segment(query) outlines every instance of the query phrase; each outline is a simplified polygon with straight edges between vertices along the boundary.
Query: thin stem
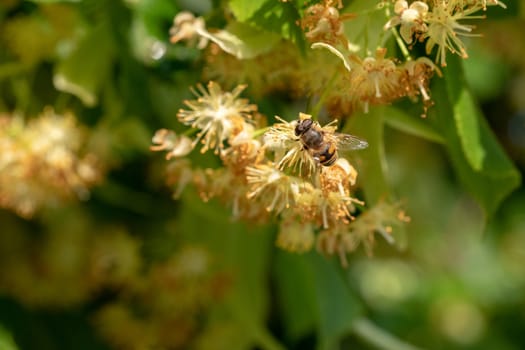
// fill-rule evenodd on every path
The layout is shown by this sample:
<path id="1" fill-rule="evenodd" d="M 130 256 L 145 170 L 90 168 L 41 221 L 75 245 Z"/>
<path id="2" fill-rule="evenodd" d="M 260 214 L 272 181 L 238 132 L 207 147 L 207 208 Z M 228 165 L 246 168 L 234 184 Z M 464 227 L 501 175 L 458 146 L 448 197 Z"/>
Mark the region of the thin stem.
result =
<path id="1" fill-rule="evenodd" d="M 402 53 L 406 61 L 410 61 L 412 59 L 404 41 L 399 34 L 396 28 L 394 27 L 390 29 L 391 33 L 395 36 L 396 42 Z M 387 18 L 390 18 L 391 16 L 390 6 L 385 6 L 385 13 Z"/>
<path id="2" fill-rule="evenodd" d="M 196 135 L 200 129 L 196 128 L 192 128 L 185 130 L 182 134 L 182 135 L 190 137 Z"/>
<path id="3" fill-rule="evenodd" d="M 262 135 L 271 128 L 269 127 L 263 127 L 265 128 L 261 128 L 254 131 L 252 135 L 253 138 L 256 138 Z"/>
<path id="4" fill-rule="evenodd" d="M 394 36 L 396 40 L 397 44 L 401 51 L 406 61 L 410 61 L 412 59 L 409 52 L 408 48 L 406 46 L 404 41 L 399 34 L 396 28 L 392 28 L 390 29 Z"/>
<path id="5" fill-rule="evenodd" d="M 338 75 L 339 71 L 336 69 L 333 74 L 328 83 L 325 87 L 317 102 L 310 112 L 307 114 L 311 114 L 313 120 L 317 120 L 317 117 L 323 105 L 335 82 L 338 77 Z"/>
<path id="6" fill-rule="evenodd" d="M 421 349 L 405 342 L 389 333 L 376 325 L 366 318 L 360 318 L 355 320 L 352 326 L 353 333 L 360 338 L 378 349 L 387 350 L 421 350 Z"/>

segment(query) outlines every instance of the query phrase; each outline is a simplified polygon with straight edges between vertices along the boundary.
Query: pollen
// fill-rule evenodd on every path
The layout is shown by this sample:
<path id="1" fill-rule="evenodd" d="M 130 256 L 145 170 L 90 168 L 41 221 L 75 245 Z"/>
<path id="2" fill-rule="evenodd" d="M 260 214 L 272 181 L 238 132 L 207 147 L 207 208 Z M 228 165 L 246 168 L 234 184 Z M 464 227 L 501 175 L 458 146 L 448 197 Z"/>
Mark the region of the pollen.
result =
<path id="1" fill-rule="evenodd" d="M 472 33 L 474 26 L 462 23 L 463 20 L 484 19 L 485 15 L 474 15 L 479 11 L 484 10 L 490 5 L 506 6 L 498 0 L 435 0 L 431 2 L 414 1 L 409 7 L 406 0 L 397 0 L 394 7 L 396 15 L 385 24 L 385 30 L 400 25 L 400 35 L 406 43 L 412 44 L 414 40 L 421 42 L 426 41 L 426 53 L 430 54 L 437 46 L 436 61 L 442 66 L 446 66 L 446 56 L 447 52 L 459 55 L 463 58 L 468 58 L 467 51 L 461 37 L 479 36 Z"/>
<path id="2" fill-rule="evenodd" d="M 280 122 L 275 124 L 263 135 L 263 143 L 268 150 L 274 152 L 274 161 L 277 165 L 277 168 L 282 171 L 288 171 L 295 174 L 310 175 L 316 172 L 319 166 L 312 156 L 306 152 L 304 147 L 299 138 L 295 133 L 295 128 L 297 124 L 296 120 L 289 122 L 284 120 L 279 117 L 275 118 Z M 303 118 L 305 116 L 312 117 L 302 113 Z"/>
<path id="3" fill-rule="evenodd" d="M 353 166 L 344 158 L 338 158 L 336 162 L 333 166 L 323 168 L 321 174 L 321 188 L 326 192 L 338 192 L 344 195 L 349 193 L 349 187 L 355 184 L 357 177 L 357 172 Z"/>
<path id="4" fill-rule="evenodd" d="M 266 164 L 247 168 L 247 181 L 250 186 L 251 191 L 247 193 L 247 198 L 252 199 L 257 198 L 262 202 L 266 210 L 273 213 L 278 214 L 284 210 L 294 205 L 295 199 L 301 188 L 305 186 L 300 179 L 288 176 L 283 173 L 270 164 Z"/>
<path id="5" fill-rule="evenodd" d="M 194 128 L 199 130 L 196 138 L 193 145 L 201 141 L 202 145 L 201 152 L 203 153 L 210 149 L 214 149 L 217 154 L 224 146 L 223 142 L 241 132 L 250 121 L 252 117 L 252 113 L 256 112 L 257 108 L 254 104 L 249 104 L 247 100 L 239 98 L 240 93 L 244 90 L 246 86 L 240 85 L 231 92 L 223 92 L 220 86 L 216 83 L 210 82 L 207 87 L 207 91 L 202 85 L 197 85 L 197 90 L 192 90 L 198 100 L 187 100 L 185 103 L 189 110 L 180 109 L 177 115 L 179 121 Z"/>

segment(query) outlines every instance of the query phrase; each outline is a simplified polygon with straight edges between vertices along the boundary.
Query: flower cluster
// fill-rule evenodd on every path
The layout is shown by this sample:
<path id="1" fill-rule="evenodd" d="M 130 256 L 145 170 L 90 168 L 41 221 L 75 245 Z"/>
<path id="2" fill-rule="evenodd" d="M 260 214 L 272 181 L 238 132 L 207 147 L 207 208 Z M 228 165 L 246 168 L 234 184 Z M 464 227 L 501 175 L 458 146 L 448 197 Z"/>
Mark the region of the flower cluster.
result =
<path id="1" fill-rule="evenodd" d="M 276 50 L 249 60 L 238 60 L 233 56 L 220 51 L 211 50 L 207 56 L 207 64 L 205 68 L 205 77 L 216 79 L 228 87 L 234 87 L 239 77 L 250 84 L 251 90 L 258 96 L 278 91 L 294 97 L 313 95 L 324 95 L 326 106 L 331 115 L 347 117 L 357 110 L 368 111 L 370 105 L 387 104 L 406 96 L 416 101 L 420 96 L 426 106 L 431 104 L 429 85 L 431 79 L 435 73 L 442 74 L 430 59 L 422 57 L 399 64 L 395 59 L 387 58 L 385 49 L 378 49 L 374 55 L 362 58 L 355 54 L 351 54 L 346 58 L 347 66 L 341 65 L 333 58 L 337 56 L 327 55 L 319 50 L 312 51 L 307 58 L 302 58 L 297 50 L 285 45 L 279 45 Z M 313 46 L 328 48 L 328 44 L 317 44 Z"/>
<path id="2" fill-rule="evenodd" d="M 212 267 L 212 255 L 205 249 L 198 246 L 185 246 L 165 261 L 153 264 L 141 278 L 140 282 L 130 288 L 116 300 L 103 306 L 94 317 L 95 323 L 102 336 L 117 348 L 134 349 L 169 348 L 174 349 L 195 348 L 196 343 L 213 335 L 215 322 L 208 320 L 208 313 L 216 303 L 222 301 L 229 291 L 231 281 L 227 274 Z M 136 311 L 137 307 L 143 311 L 139 315 Z"/>
<path id="3" fill-rule="evenodd" d="M 311 36 L 311 40 L 324 40 L 311 45 L 315 48 L 326 48 L 336 55 L 333 57 L 317 50 L 310 51 L 307 57 L 302 57 L 297 48 L 281 43 L 269 52 L 251 59 L 240 60 L 214 44 L 206 52 L 206 64 L 203 75 L 207 79 L 216 79 L 229 88 L 236 86 L 240 80 L 249 84 L 255 95 L 263 95 L 277 91 L 295 97 L 314 95 L 323 96 L 330 114 L 343 118 L 358 110 L 368 111 L 370 105 L 387 104 L 403 97 L 408 97 L 415 100 L 420 96 L 426 108 L 431 102 L 429 83 L 434 73 L 441 74 L 439 70 L 430 59 L 423 57 L 400 64 L 396 59 L 386 57 L 386 49 L 382 48 L 377 49 L 374 55 L 369 55 L 363 58 L 358 54 L 348 51 L 350 45 L 341 29 L 337 34 Z M 336 56 L 344 62 L 343 66 L 337 64 Z M 317 13 L 319 4 L 311 13 Z M 305 21 L 302 25 L 307 29 Z M 335 7 L 328 7 L 336 11 Z"/>
<path id="4" fill-rule="evenodd" d="M 331 0 L 325 0 L 324 5 L 316 4 L 306 9 L 305 16 L 302 21 L 302 28 L 308 31 L 304 34 L 312 43 L 312 49 L 323 48 L 328 50 L 341 60 L 346 72 L 334 72 L 332 93 L 325 93 L 326 103 L 330 111 L 342 115 L 349 115 L 357 109 L 361 109 L 367 112 L 370 105 L 386 104 L 403 97 L 409 97 L 414 99 L 421 95 L 426 108 L 431 103 L 430 96 L 428 89 L 429 82 L 435 72 L 440 73 L 436 66 L 427 58 L 421 57 L 414 61 L 408 59 L 406 63 L 399 63 L 397 59 L 386 56 L 387 50 L 382 47 L 377 47 L 374 54 L 370 54 L 367 50 L 363 56 L 360 46 L 349 41 L 341 22 L 334 19 L 340 19 L 338 10 L 333 7 Z M 318 23 L 314 29 L 305 24 Z M 341 16 L 347 19 L 355 16 L 348 14 Z M 323 31 L 324 35 L 311 35 L 315 33 Z M 419 17 L 412 15 L 416 24 Z M 409 30 L 417 30 L 415 24 Z M 321 95 L 324 91 L 315 91 Z M 411 8 L 411 12 L 418 12 Z M 340 9 L 342 4 L 338 4 Z"/>
<path id="5" fill-rule="evenodd" d="M 426 41 L 426 53 L 430 55 L 433 49 L 437 45 L 436 62 L 439 62 L 442 66 L 446 66 L 446 51 L 457 54 L 464 58 L 468 57 L 464 43 L 460 40 L 460 36 L 473 36 L 472 32 L 474 26 L 460 23 L 459 21 L 485 18 L 483 16 L 473 15 L 481 10 L 486 10 L 487 5 L 496 5 L 506 7 L 503 3 L 497 0 L 455 0 L 415 1 L 410 4 L 405 0 L 396 0 L 394 7 L 395 16 L 386 23 L 385 30 L 400 25 L 400 35 L 407 44 Z"/>
<path id="6" fill-rule="evenodd" d="M 61 202 L 74 198 L 85 199 L 89 196 L 89 188 L 101 180 L 102 174 L 100 163 L 93 154 L 86 152 L 85 148 L 87 140 L 84 130 L 76 122 L 72 114 L 60 115 L 56 114 L 52 109 L 46 109 L 41 116 L 26 123 L 21 117 L 6 115 L 0 117 L 0 146 L 2 150 L 0 157 L 0 206 L 14 210 L 23 217 L 30 217 L 41 207 L 55 206 Z"/>
<path id="7" fill-rule="evenodd" d="M 317 249 L 328 254 L 336 254 L 340 259 L 342 265 L 346 267 L 348 264 L 346 254 L 353 251 L 362 244 L 367 254 L 371 255 L 373 246 L 375 242 L 375 237 L 372 233 L 374 232 L 379 234 L 390 244 L 395 243 L 392 234 L 394 228 L 410 221 L 410 217 L 407 216 L 404 211 L 400 209 L 398 205 L 393 205 L 386 202 L 379 202 L 367 211 L 358 216 L 356 220 L 352 221 L 348 227 L 339 224 L 327 229 L 321 231 L 317 241 Z"/>
<path id="8" fill-rule="evenodd" d="M 134 349 L 169 348 L 193 348 L 196 343 L 217 340 L 217 327 L 232 321 L 228 319 L 219 320 L 208 317 L 213 307 L 227 296 L 233 282 L 232 274 L 206 248 L 196 245 L 182 245 L 164 260 L 145 261 L 141 253 L 141 240 L 121 227 L 93 225 L 93 220 L 82 211 L 68 209 L 67 215 L 59 211 L 51 229 L 45 231 L 35 240 L 34 235 L 22 234 L 17 225 L 10 222 L 3 222 L 4 229 L 0 238 L 0 292 L 13 298 L 28 308 L 40 309 L 77 307 L 98 297 L 102 294 L 112 297 L 99 299 L 90 310 L 91 317 L 97 330 L 111 344 L 117 348 Z M 235 334 L 227 334 L 229 340 L 235 339 Z"/>
<path id="9" fill-rule="evenodd" d="M 298 50 L 282 42 L 254 56 L 247 55 L 251 50 L 249 44 L 227 30 L 207 31 L 203 20 L 187 13 L 176 15 L 171 33 L 173 42 L 201 40 L 199 48 L 206 47 L 204 76 L 217 79 L 233 91 L 227 93 L 216 83 L 210 83 L 206 88 L 199 86 L 193 91 L 198 99 L 184 102 L 188 109 L 181 109 L 177 115 L 180 122 L 192 128 L 181 134 L 163 128 L 154 135 L 152 150 L 168 152 L 168 183 L 174 187 L 174 195 L 179 196 L 188 183 L 195 186 L 203 200 L 218 198 L 231 206 L 234 217 L 259 222 L 278 216 L 280 229 L 276 245 L 291 251 L 307 251 L 315 245 L 320 252 L 339 255 L 344 265 L 346 255 L 362 243 L 369 253 L 375 231 L 383 234 L 388 242 L 391 223 L 405 221 L 398 207 L 382 203 L 368 209 L 355 196 L 356 169 L 345 159 L 339 156 L 335 125 L 322 126 L 309 115 L 303 114 L 291 121 L 276 117 L 275 123 L 269 126 L 253 104 L 239 97 L 245 86 L 238 83 L 249 83 L 257 96 L 278 90 L 287 92 L 292 97 L 311 97 L 332 116 L 347 118 L 356 110 L 368 111 L 371 106 L 389 104 L 405 96 L 413 101 L 422 100 L 425 112 L 432 103 L 429 85 L 434 74 L 442 75 L 440 70 L 429 56 L 437 46 L 437 62 L 445 67 L 447 51 L 466 57 L 466 49 L 459 36 L 471 35 L 472 26 L 461 24 L 463 20 L 483 18 L 475 14 L 491 5 L 505 6 L 498 0 L 437 0 L 411 1 L 398 0 L 376 2 L 368 11 L 349 13 L 341 0 L 322 0 L 306 6 L 298 23 L 312 49 L 326 49 L 332 56 L 321 50 L 310 50 L 305 58 Z M 354 31 L 364 31 L 361 16 L 374 16 L 379 13 L 383 17 L 385 12 L 390 19 L 379 32 L 378 42 L 355 41 Z M 217 168 L 195 168 L 187 155 L 199 145 L 201 153 L 212 149 L 223 164 Z M 404 60 L 388 56 L 384 43 L 391 32 L 404 56 Z M 306 119 L 315 132 L 309 136 L 317 139 L 315 148 L 310 147 L 296 127 Z M 409 48 L 418 42 L 426 42 L 427 56 L 411 57 Z"/>
<path id="10" fill-rule="evenodd" d="M 319 96 L 331 115 L 344 119 L 354 112 L 360 110 L 367 112 L 371 105 L 387 105 L 405 96 L 414 101 L 422 100 L 425 117 L 427 108 L 433 104 L 429 87 L 433 74 L 442 74 L 430 56 L 436 50 L 435 62 L 445 67 L 447 52 L 455 53 L 466 59 L 467 52 L 460 36 L 472 36 L 473 25 L 462 24 L 464 20 L 485 18 L 477 13 L 492 5 L 505 6 L 500 0 L 426 0 L 409 2 L 404 0 L 381 1 L 371 5 L 369 10 L 358 13 L 346 13 L 345 4 L 339 0 L 323 0 L 306 7 L 297 23 L 304 33 L 305 39 L 311 43 L 311 48 L 326 48 L 344 63 L 342 67 L 314 52 L 308 52 L 306 57 L 294 46 L 282 42 L 254 57 L 244 57 L 238 53 L 243 51 L 245 43 L 223 30 L 217 36 L 206 30 L 203 19 L 184 12 L 177 15 L 172 30 L 172 41 L 189 40 L 194 42 L 198 39 L 213 42 L 205 52 L 206 66 L 203 71 L 205 79 L 217 80 L 230 89 L 241 82 L 250 84 L 254 94 L 261 95 L 278 90 L 293 96 Z M 380 12 L 381 18 L 385 13 L 390 18 L 383 28 L 383 33 L 376 42 L 354 42 L 356 32 L 365 32 L 369 30 L 363 23 L 368 23 L 361 16 L 371 16 Z M 388 56 L 384 41 L 389 38 L 388 33 L 393 33 L 404 57 L 404 61 Z M 411 57 L 409 49 L 417 42 L 426 42 L 426 56 Z M 345 22 L 355 17 L 355 21 Z"/>
<path id="11" fill-rule="evenodd" d="M 338 9 L 343 7 L 341 0 L 337 1 L 336 7 L 333 0 L 326 0 L 321 4 L 315 4 L 309 7 L 306 11 L 305 16 L 301 19 L 300 24 L 301 28 L 305 31 L 305 35 L 308 40 L 312 42 L 325 42 L 331 44 L 339 43 L 344 45 L 348 45 L 348 42 L 344 33 L 344 28 L 343 21 L 353 18 L 355 16 L 351 14 L 340 14 Z"/>
<path id="12" fill-rule="evenodd" d="M 355 54 L 344 55 L 341 51 L 325 43 L 315 43 L 313 48 L 326 48 L 343 60 L 346 73 L 336 82 L 332 93 L 327 96 L 326 100 L 329 109 L 347 116 L 357 109 L 361 109 L 365 112 L 368 112 L 370 105 L 381 105 L 388 104 L 403 97 L 408 97 L 412 99 L 422 98 L 425 108 L 432 104 L 429 88 L 429 83 L 434 73 L 441 74 L 438 68 L 427 57 L 422 57 L 399 64 L 395 59 L 386 57 L 387 50 L 383 48 L 377 49 L 374 56 L 368 56 L 363 59 Z"/>
<path id="13" fill-rule="evenodd" d="M 162 128 L 153 138 L 152 151 L 167 151 L 167 158 L 171 160 L 168 170 L 168 182 L 174 186 L 175 194 L 179 195 L 187 183 L 196 186 L 203 201 L 218 198 L 232 207 L 233 218 L 261 222 L 268 221 L 272 216 L 280 219 L 280 228 L 276 242 L 279 247 L 295 252 L 310 251 L 317 239 L 319 252 L 332 254 L 332 245 L 323 244 L 319 240 L 327 241 L 327 235 L 342 246 L 336 250 L 343 253 L 351 252 L 345 240 L 337 238 L 351 236 L 356 246 L 362 241 L 372 242 L 375 231 L 388 232 L 382 228 L 383 220 L 376 221 L 377 225 L 357 224 L 367 219 L 364 214 L 355 217 L 356 207 L 364 208 L 364 203 L 355 197 L 353 189 L 357 179 L 357 172 L 347 159 L 338 156 L 338 145 L 352 144 L 354 149 L 366 147 L 366 142 L 346 134 L 336 134 L 336 126 L 332 123 L 322 126 L 309 115 L 300 113 L 298 120 L 288 121 L 276 116 L 276 123 L 268 127 L 261 127 L 264 123 L 255 106 L 240 98 L 239 94 L 243 87 L 238 87 L 232 92 L 224 92 L 217 83 L 209 82 L 207 90 L 200 86 L 196 92 L 197 100 L 185 101 L 190 110 L 180 110 L 178 114 L 179 121 L 193 128 L 185 136 Z M 193 167 L 187 153 L 199 145 L 202 153 L 212 149 L 219 157 L 223 166 L 215 169 Z M 317 139 L 318 152 L 308 147 L 309 141 L 301 135 L 299 123 L 308 125 L 309 138 Z M 387 212 L 382 207 L 376 211 Z"/>
<path id="14" fill-rule="evenodd" d="M 203 80 L 212 80 L 220 82 L 224 87 L 233 88 L 241 82 L 250 86 L 251 95 L 263 96 L 268 94 L 277 92 L 292 95 L 300 95 L 302 91 L 301 84 L 304 79 L 308 77 L 306 69 L 311 68 L 312 62 L 308 62 L 302 57 L 297 47 L 285 42 L 280 42 L 273 50 L 250 59 L 239 60 L 234 56 L 220 49 L 218 45 L 212 43 L 205 52 L 205 56 L 206 64 L 203 69 Z"/>

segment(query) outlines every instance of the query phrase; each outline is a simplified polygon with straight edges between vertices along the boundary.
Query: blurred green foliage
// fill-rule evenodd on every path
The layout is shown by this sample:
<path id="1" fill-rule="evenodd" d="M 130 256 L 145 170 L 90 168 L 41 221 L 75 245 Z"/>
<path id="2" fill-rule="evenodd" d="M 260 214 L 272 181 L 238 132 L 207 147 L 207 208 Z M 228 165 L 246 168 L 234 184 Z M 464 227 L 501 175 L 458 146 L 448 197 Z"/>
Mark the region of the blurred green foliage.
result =
<path id="1" fill-rule="evenodd" d="M 356 113 L 346 127 L 368 140 L 370 147 L 360 155 L 362 190 L 367 201 L 373 203 L 385 197 L 400 198 L 412 220 L 399 240 L 402 250 L 378 241 L 373 258 L 360 251 L 349 258 L 349 269 L 316 253 L 294 254 L 275 248 L 276 222 L 258 225 L 230 220 L 231 213 L 214 200 L 204 204 L 190 188 L 175 202 L 164 185 L 164 161 L 147 149 L 156 128 L 180 129 L 175 113 L 190 96 L 188 87 L 202 81 L 206 62 L 197 48 L 169 44 L 169 30 L 177 12 L 188 9 L 204 15 L 211 25 L 223 28 L 229 15 L 237 18 L 228 27 L 247 43 L 242 52 L 259 56 L 280 37 L 293 42 L 303 53 L 310 50 L 297 23 L 307 4 L 301 1 L 249 0 L 215 1 L 129 0 L 39 1 L 5 0 L 0 1 L 0 113 L 2 118 L 17 114 L 31 121 L 50 105 L 59 114 L 71 111 L 91 135 L 83 147 L 95 153 L 104 168 L 104 177 L 83 201 L 54 202 L 30 218 L 21 218 L 9 208 L 0 210 L 0 349 L 292 349 L 522 349 L 525 345 L 525 191 L 520 183 L 525 161 L 525 44 L 522 39 L 525 9 L 520 1 L 505 1 L 508 9 L 490 8 L 487 12 L 495 17 L 478 26 L 484 37 L 468 40 L 469 60 L 449 56 L 442 77 L 433 77 L 431 88 L 433 101 L 426 119 L 420 118 L 421 106 L 405 101 L 372 108 L 368 114 Z M 298 102 L 281 92 L 262 96 L 248 87 L 246 94 L 265 115 L 296 115 Z M 371 28 L 366 41 L 380 40 L 384 18 L 375 14 L 357 19 Z M 216 159 L 207 155 L 195 161 L 211 167 L 219 166 Z M 360 12 L 367 1 L 352 1 L 348 10 Z"/>

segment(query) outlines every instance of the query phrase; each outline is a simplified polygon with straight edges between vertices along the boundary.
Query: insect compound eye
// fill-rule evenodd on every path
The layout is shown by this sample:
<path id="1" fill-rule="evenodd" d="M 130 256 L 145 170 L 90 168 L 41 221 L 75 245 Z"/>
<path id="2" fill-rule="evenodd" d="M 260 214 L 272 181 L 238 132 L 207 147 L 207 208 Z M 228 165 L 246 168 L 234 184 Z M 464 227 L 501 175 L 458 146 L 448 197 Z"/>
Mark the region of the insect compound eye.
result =
<path id="1" fill-rule="evenodd" d="M 309 129 L 310 129 L 313 123 L 311 119 L 305 119 L 299 121 L 295 128 L 295 135 L 297 136 L 301 135 L 307 131 Z"/>
<path id="2" fill-rule="evenodd" d="M 303 127 L 306 130 L 310 128 L 312 126 L 313 122 L 311 119 L 305 119 L 302 121 Z"/>

